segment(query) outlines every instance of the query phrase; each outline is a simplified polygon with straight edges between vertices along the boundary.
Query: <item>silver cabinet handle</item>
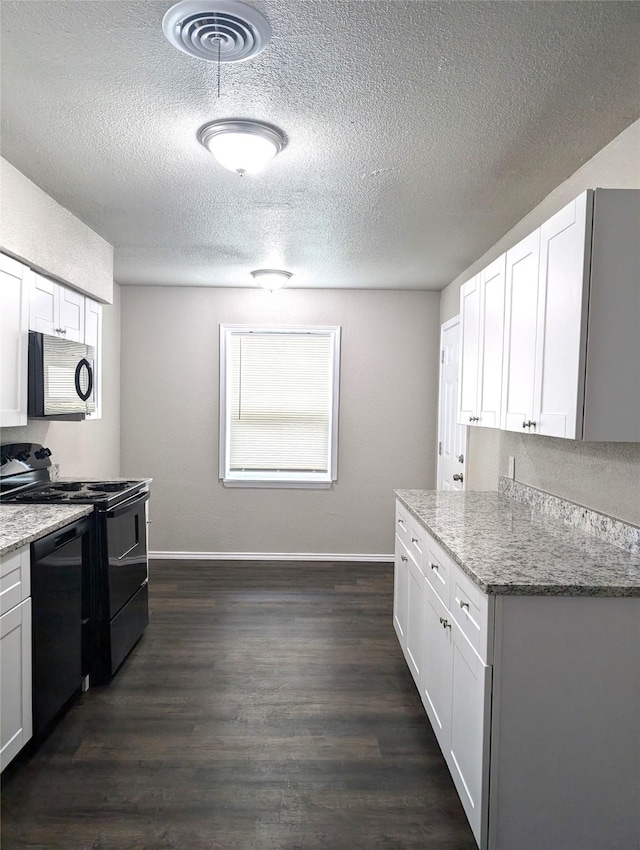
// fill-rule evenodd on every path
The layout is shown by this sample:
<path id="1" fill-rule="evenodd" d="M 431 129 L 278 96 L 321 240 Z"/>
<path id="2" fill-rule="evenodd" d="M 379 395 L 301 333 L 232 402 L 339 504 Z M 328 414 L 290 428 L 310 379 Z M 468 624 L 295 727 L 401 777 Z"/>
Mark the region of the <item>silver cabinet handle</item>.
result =
<path id="1" fill-rule="evenodd" d="M 463 464 L 464 462 L 464 454 L 460 454 L 457 459 L 459 463 Z"/>
<path id="2" fill-rule="evenodd" d="M 479 417 L 477 416 L 470 416 L 469 418 L 469 422 L 475 422 L 479 421 Z"/>
<path id="3" fill-rule="evenodd" d="M 404 525 L 404 521 L 403 519 L 399 519 L 397 520 L 398 524 L 403 525 Z"/>
<path id="4" fill-rule="evenodd" d="M 451 628 L 451 624 L 444 618 L 440 617 L 439 619 L 444 629 Z"/>
<path id="5" fill-rule="evenodd" d="M 429 566 L 432 570 L 437 572 L 439 569 L 439 565 L 431 562 L 429 562 Z"/>
<path id="6" fill-rule="evenodd" d="M 412 537 L 411 540 L 411 542 L 415 544 L 416 543 L 418 542 L 418 538 Z"/>
<path id="7" fill-rule="evenodd" d="M 536 427 L 537 422 L 530 420 L 522 423 L 522 427 L 525 428 Z"/>
<path id="8" fill-rule="evenodd" d="M 407 556 L 401 555 L 401 561 L 403 562 L 407 562 L 408 560 Z"/>
<path id="9" fill-rule="evenodd" d="M 62 328 L 55 328 L 55 332 L 58 333 L 66 335 L 66 329 Z"/>
<path id="10" fill-rule="evenodd" d="M 469 611 L 470 605 L 469 607 L 469 602 L 464 601 L 462 600 L 458 600 L 459 605 L 461 609 Z"/>
<path id="11" fill-rule="evenodd" d="M 462 484 L 463 480 L 463 474 L 461 473 L 455 473 L 457 474 L 453 474 L 452 479 L 453 477 L 453 481 L 461 482 Z"/>

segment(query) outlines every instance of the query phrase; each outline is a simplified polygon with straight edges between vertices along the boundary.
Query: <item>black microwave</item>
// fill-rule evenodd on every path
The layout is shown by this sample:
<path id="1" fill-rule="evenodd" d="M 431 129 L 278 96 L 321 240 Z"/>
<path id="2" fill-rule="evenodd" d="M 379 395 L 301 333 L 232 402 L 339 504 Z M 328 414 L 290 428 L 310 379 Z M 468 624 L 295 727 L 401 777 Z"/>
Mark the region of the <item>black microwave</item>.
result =
<path id="1" fill-rule="evenodd" d="M 95 411 L 94 376 L 94 363 L 95 355 L 93 347 L 82 343 L 33 331 L 29 331 L 28 352 L 28 417 L 62 420 L 81 420 Z"/>

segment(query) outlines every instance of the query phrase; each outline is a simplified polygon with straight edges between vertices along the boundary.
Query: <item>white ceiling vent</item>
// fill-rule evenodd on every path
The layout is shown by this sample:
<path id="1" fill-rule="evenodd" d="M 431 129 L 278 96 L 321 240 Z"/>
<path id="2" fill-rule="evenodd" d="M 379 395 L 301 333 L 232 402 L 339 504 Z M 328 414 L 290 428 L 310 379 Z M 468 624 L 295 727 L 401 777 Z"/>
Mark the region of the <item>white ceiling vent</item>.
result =
<path id="1" fill-rule="evenodd" d="M 271 35 L 271 27 L 266 18 L 254 8 L 238 0 L 183 0 L 168 10 L 163 19 L 163 31 L 170 42 L 178 49 L 197 58 L 213 62 L 236 62 L 246 60 L 260 53 L 268 45 Z"/>

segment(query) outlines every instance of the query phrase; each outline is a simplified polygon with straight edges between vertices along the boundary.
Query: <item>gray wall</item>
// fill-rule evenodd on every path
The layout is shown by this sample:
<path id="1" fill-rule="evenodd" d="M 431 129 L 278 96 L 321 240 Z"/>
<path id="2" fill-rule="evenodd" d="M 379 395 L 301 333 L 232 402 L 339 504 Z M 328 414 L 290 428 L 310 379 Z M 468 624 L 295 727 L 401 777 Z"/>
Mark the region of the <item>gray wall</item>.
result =
<path id="1" fill-rule="evenodd" d="M 128 475 L 152 476 L 150 547 L 153 552 L 391 554 L 393 549 L 394 503 L 393 488 L 434 488 L 435 460 L 439 317 L 439 293 L 347 290 L 284 290 L 273 294 L 257 289 L 245 290 L 160 287 L 123 287 L 122 292 L 122 470 Z M 218 478 L 218 352 L 220 323 L 290 324 L 337 324 L 342 326 L 341 381 L 338 480 L 331 490 L 243 489 L 224 488 Z"/>
<path id="2" fill-rule="evenodd" d="M 52 422 L 30 419 L 26 426 L 0 429 L 0 442 L 36 442 L 50 447 L 53 453 L 52 460 L 59 465 L 61 475 L 73 477 L 96 477 L 107 478 L 118 476 L 120 469 L 120 286 L 113 285 L 113 304 L 102 306 L 103 320 L 102 372 L 103 389 L 102 406 L 102 419 L 82 422 Z"/>
<path id="3" fill-rule="evenodd" d="M 635 524 L 640 524 L 640 444 L 608 443 L 586 443 L 478 428 L 470 430 L 467 470 L 468 487 L 473 490 L 496 489 L 499 474 L 507 474 L 509 456 L 516 457 L 516 479 L 523 482 Z M 459 289 L 462 284 L 532 231 L 584 190 L 590 188 L 640 188 L 640 120 L 622 133 L 555 190 L 497 243 L 441 293 L 440 321 L 444 322 L 459 312 Z"/>
<path id="4" fill-rule="evenodd" d="M 7 161 L 0 157 L 0 192 L 2 199 L 0 206 L 0 250 L 12 255 L 33 268 L 60 280 L 100 301 L 110 303 L 113 299 L 113 247 L 43 191 Z"/>

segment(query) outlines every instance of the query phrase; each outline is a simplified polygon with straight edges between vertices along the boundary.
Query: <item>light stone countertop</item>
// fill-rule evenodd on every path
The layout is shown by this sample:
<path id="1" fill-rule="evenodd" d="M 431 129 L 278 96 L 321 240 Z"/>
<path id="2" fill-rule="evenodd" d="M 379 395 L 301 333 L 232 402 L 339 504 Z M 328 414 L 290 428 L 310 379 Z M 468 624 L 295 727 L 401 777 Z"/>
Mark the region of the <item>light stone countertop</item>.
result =
<path id="1" fill-rule="evenodd" d="M 45 504 L 15 505 L 1 504 L 0 509 L 0 557 L 24 546 L 76 520 L 93 512 L 93 506 L 89 504 L 75 505 Z"/>
<path id="2" fill-rule="evenodd" d="M 412 490 L 395 490 L 398 499 L 475 583 L 486 593 L 502 595 L 567 595 L 624 597 L 640 595 L 640 555 L 597 538 L 535 508 L 494 492 L 455 492 Z"/>

